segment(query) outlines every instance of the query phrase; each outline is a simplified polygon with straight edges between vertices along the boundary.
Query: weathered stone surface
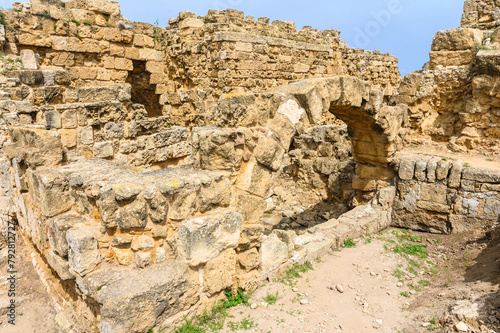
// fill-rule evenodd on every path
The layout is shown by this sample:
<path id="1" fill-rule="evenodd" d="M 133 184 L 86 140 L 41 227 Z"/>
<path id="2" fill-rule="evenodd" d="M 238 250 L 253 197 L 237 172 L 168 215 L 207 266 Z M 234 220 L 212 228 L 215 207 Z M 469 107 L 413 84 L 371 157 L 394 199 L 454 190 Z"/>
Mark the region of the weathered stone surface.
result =
<path id="1" fill-rule="evenodd" d="M 467 50 L 472 49 L 474 45 L 482 43 L 483 33 L 482 31 L 473 29 L 454 29 L 450 30 L 446 30 L 438 31 L 435 36 L 432 45 L 432 51 L 448 50 L 452 51 L 463 50 Z"/>
<path id="2" fill-rule="evenodd" d="M 297 236 L 295 232 L 296 231 L 290 230 L 287 231 L 283 230 L 274 230 L 273 233 L 277 235 L 281 241 L 285 243 L 286 244 L 288 248 L 288 252 L 289 256 L 292 256 L 295 247 L 295 243 Z"/>
<path id="3" fill-rule="evenodd" d="M 114 268 L 99 271 L 89 274 L 85 278 L 77 280 L 79 287 L 85 295 L 92 298 L 102 306 L 100 307 L 101 319 L 99 326 L 100 332 L 131 333 L 138 333 L 148 331 L 156 322 L 165 320 L 183 309 L 186 309 L 197 302 L 199 298 L 199 281 L 198 274 L 189 270 L 188 266 L 181 262 L 167 261 L 161 264 L 152 265 L 144 269 Z M 147 283 L 138 283 L 138 281 L 147 281 Z"/>
<path id="4" fill-rule="evenodd" d="M 500 183 L 500 170 L 491 169 L 485 168 L 471 167 L 463 168 L 462 179 L 488 183 Z"/>
<path id="5" fill-rule="evenodd" d="M 460 160 L 456 160 L 458 161 L 454 162 L 449 173 L 448 186 L 451 188 L 456 188 L 460 187 L 461 178 L 462 172 L 464 165 L 462 161 Z"/>
<path id="6" fill-rule="evenodd" d="M 74 200 L 69 191 L 70 189 L 68 179 L 60 172 L 55 170 L 39 168 L 34 172 L 28 174 L 28 183 L 32 202 L 41 210 L 42 214 L 48 217 L 52 217 L 69 210 L 72 207 Z"/>
<path id="7" fill-rule="evenodd" d="M 76 278 L 71 274 L 69 262 L 56 254 L 51 250 L 49 250 L 46 257 L 47 261 L 50 266 L 57 274 L 61 280 L 68 280 Z"/>
<path id="8" fill-rule="evenodd" d="M 113 146 L 111 141 L 107 141 L 105 142 L 99 142 L 94 144 L 94 157 L 97 158 L 109 158 L 114 156 Z"/>
<path id="9" fill-rule="evenodd" d="M 261 263 L 261 256 L 259 252 L 256 248 L 251 248 L 250 250 L 242 252 L 238 254 L 238 261 L 240 265 L 248 271 L 252 270 L 259 267 Z"/>
<path id="10" fill-rule="evenodd" d="M 236 186 L 239 189 L 261 197 L 265 196 L 271 185 L 271 181 L 272 173 L 269 169 L 260 165 L 256 160 L 252 158 L 248 163 L 243 164 L 242 169 L 237 181 Z"/>
<path id="11" fill-rule="evenodd" d="M 421 185 L 421 189 L 420 196 L 422 200 L 443 204 L 447 203 L 446 202 L 447 186 L 443 184 L 442 185 L 438 184 L 422 183 Z"/>
<path id="12" fill-rule="evenodd" d="M 258 144 L 254 151 L 254 155 L 257 161 L 261 164 L 265 166 L 274 171 L 277 171 L 281 166 L 282 159 L 285 151 L 275 139 L 265 136 L 259 138 Z"/>
<path id="13" fill-rule="evenodd" d="M 146 226 L 147 222 L 147 205 L 145 201 L 141 198 L 137 198 L 131 203 L 121 208 L 117 211 L 118 226 L 123 229 L 142 228 Z"/>
<path id="14" fill-rule="evenodd" d="M 404 159 L 400 161 L 399 168 L 399 177 L 404 180 L 412 180 L 414 176 L 415 168 L 415 161 L 411 159 Z"/>
<path id="15" fill-rule="evenodd" d="M 208 261 L 204 268 L 203 275 L 203 291 L 213 295 L 221 291 L 232 287 L 233 285 L 236 272 L 236 254 L 233 249 L 229 249 L 220 253 L 218 257 L 212 260 Z"/>
<path id="16" fill-rule="evenodd" d="M 69 248 L 68 255 L 70 268 L 82 276 L 84 276 L 95 269 L 98 264 L 100 263 L 101 259 L 97 246 L 97 240 L 92 230 L 87 227 L 77 227 L 67 231 L 66 236 Z"/>
<path id="17" fill-rule="evenodd" d="M 129 266 L 134 262 L 134 257 L 135 259 L 134 253 L 132 250 L 128 249 L 114 249 L 115 258 L 120 265 Z"/>
<path id="18" fill-rule="evenodd" d="M 153 239 L 150 237 L 146 235 L 135 236 L 134 238 L 131 246 L 132 250 L 137 251 L 146 251 L 154 247 L 155 244 Z"/>
<path id="19" fill-rule="evenodd" d="M 225 178 L 221 180 L 214 182 L 208 186 L 202 186 L 200 193 L 200 211 L 205 212 L 217 207 L 225 207 L 230 204 L 232 185 L 229 179 Z"/>
<path id="20" fill-rule="evenodd" d="M 263 198 L 245 192 L 241 192 L 237 194 L 237 205 L 242 215 L 244 224 L 258 224 L 260 219 L 265 211 L 267 206 L 267 204 Z"/>
<path id="21" fill-rule="evenodd" d="M 22 63 L 24 68 L 27 69 L 37 70 L 38 69 L 39 61 L 36 56 L 33 50 L 21 50 L 20 54 Z"/>
<path id="22" fill-rule="evenodd" d="M 78 223 L 83 223 L 84 219 L 77 215 L 62 215 L 54 218 L 49 221 L 49 241 L 52 249 L 58 254 L 62 257 L 67 257 L 68 253 L 68 245 L 66 237 L 66 232 Z"/>
<path id="23" fill-rule="evenodd" d="M 289 256 L 289 249 L 287 244 L 280 240 L 276 234 L 272 234 L 263 241 L 261 250 L 262 252 L 262 267 L 268 270 L 274 269 L 276 268 L 287 260 Z"/>
<path id="24" fill-rule="evenodd" d="M 60 164 L 63 158 L 61 138 L 57 132 L 38 129 L 13 127 L 11 132 L 12 140 L 16 147 L 16 155 L 20 156 L 26 162 L 29 167 L 46 166 L 55 166 Z"/>
<path id="25" fill-rule="evenodd" d="M 241 215 L 233 211 L 229 211 L 220 215 L 211 216 L 191 219 L 181 225 L 177 236 L 178 250 L 189 263 L 191 266 L 196 266 L 201 263 L 205 263 L 212 259 L 217 257 L 223 250 L 236 247 L 238 243 L 240 236 L 242 221 Z"/>

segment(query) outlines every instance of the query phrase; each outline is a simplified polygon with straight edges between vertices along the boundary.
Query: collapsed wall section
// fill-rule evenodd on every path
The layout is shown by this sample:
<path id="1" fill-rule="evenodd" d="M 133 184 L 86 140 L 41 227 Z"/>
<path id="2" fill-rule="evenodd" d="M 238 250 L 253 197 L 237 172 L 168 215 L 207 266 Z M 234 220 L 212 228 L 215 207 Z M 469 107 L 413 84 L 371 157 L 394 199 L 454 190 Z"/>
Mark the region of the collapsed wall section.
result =
<path id="1" fill-rule="evenodd" d="M 440 31 L 435 35 L 430 54 L 430 62 L 425 65 L 422 71 L 416 71 L 405 76 L 399 89 L 399 94 L 396 98 L 399 102 L 409 104 L 410 125 L 414 135 L 429 138 L 433 141 L 446 144 L 448 148 L 456 152 L 479 152 L 495 153 L 500 150 L 500 120 L 498 112 L 499 101 L 496 87 L 499 79 L 499 58 L 497 50 L 500 46 L 499 14 L 500 10 L 496 1 L 485 1 L 471 0 L 465 2 L 462 28 Z"/>

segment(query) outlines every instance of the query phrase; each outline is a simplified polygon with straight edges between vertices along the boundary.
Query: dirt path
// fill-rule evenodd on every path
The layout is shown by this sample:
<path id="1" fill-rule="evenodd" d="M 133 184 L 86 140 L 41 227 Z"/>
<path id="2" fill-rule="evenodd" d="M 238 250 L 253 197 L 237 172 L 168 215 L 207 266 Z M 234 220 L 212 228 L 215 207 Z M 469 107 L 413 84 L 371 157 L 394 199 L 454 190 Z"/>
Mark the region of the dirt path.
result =
<path id="1" fill-rule="evenodd" d="M 5 333 L 56 333 L 54 319 L 56 312 L 52 301 L 38 275 L 35 270 L 31 261 L 31 256 L 22 239 L 18 239 L 16 243 L 16 258 L 15 269 L 17 270 L 16 279 L 16 294 L 15 298 L 16 306 L 16 315 L 15 326 L 8 323 L 8 306 L 11 299 L 8 294 L 10 285 L 7 281 L 7 277 L 11 274 L 7 274 L 7 248 L 2 249 L 0 255 L 0 332 Z"/>
<path id="2" fill-rule="evenodd" d="M 227 319 L 225 332 L 237 331 L 264 332 L 454 332 L 466 325 L 468 332 L 500 332 L 500 295 L 499 291 L 500 275 L 500 237 L 493 239 L 491 230 L 454 236 L 433 235 L 392 229 L 366 240 L 359 240 L 354 248 L 345 248 L 340 252 L 335 252 L 313 263 L 314 270 L 304 273 L 295 287 L 278 282 L 273 282 L 258 290 L 249 301 L 257 309 L 241 306 L 231 309 L 230 314 L 233 318 Z M 278 292 L 276 304 L 268 305 L 263 300 Z M 404 251 L 395 254 L 400 248 Z"/>

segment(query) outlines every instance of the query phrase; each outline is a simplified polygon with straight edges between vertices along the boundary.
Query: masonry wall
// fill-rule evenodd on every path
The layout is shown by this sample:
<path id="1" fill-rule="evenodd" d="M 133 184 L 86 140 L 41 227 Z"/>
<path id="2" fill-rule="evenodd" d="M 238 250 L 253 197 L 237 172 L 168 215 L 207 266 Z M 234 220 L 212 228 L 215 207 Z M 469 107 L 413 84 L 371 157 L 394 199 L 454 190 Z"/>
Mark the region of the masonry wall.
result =
<path id="1" fill-rule="evenodd" d="M 402 154 L 398 155 L 397 170 L 397 193 L 393 208 L 393 225 L 400 227 L 437 233 L 458 233 L 479 228 L 499 222 L 500 212 L 500 173 L 498 169 L 490 169 L 486 167 L 474 167 L 459 160 L 455 160 L 428 155 Z"/>
<path id="2" fill-rule="evenodd" d="M 56 66 L 68 69 L 72 86 L 100 86 L 126 82 L 132 84 L 132 101 L 145 105 L 150 116 L 169 115 L 173 125 L 192 127 L 213 123 L 212 112 L 217 100 L 222 94 L 237 92 L 262 92 L 290 81 L 341 74 L 347 74 L 367 80 L 384 88 L 396 88 L 400 80 L 396 58 L 390 55 L 348 48 L 340 39 L 338 30 L 321 31 L 307 27 L 297 31 L 293 22 L 274 21 L 271 25 L 268 18 L 256 19 L 234 10 L 210 11 L 207 15 L 198 17 L 189 12 L 182 12 L 178 18 L 169 20 L 170 27 L 165 28 L 143 23 L 132 23 L 121 16 L 118 3 L 106 1 L 86 1 L 48 2 L 37 0 L 27 4 L 16 4 L 14 11 L 4 11 L 6 32 L 6 51 L 18 54 L 21 49 L 33 49 L 40 57 L 40 64 L 46 66 Z"/>

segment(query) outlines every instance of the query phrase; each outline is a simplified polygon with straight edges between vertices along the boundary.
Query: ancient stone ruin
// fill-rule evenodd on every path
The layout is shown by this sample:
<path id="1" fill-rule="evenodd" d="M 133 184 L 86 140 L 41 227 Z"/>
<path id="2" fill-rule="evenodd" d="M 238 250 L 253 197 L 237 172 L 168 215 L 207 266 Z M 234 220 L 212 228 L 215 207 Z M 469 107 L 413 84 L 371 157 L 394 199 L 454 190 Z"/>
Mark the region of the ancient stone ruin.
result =
<path id="1" fill-rule="evenodd" d="M 500 149 L 500 42 L 500 5 L 494 0 L 467 0 L 461 28 L 437 32 L 425 69 L 400 77 L 395 56 L 349 48 L 335 30 L 297 29 L 293 23 L 246 16 L 237 10 L 210 11 L 205 17 L 182 11 L 166 28 L 129 21 L 120 14 L 119 3 L 105 0 L 32 0 L 1 12 L 1 39 L 5 54 L 20 56 L 23 69 L 5 70 L 0 79 L 0 125 L 0 228 L 5 233 L 9 221 L 16 224 L 38 254 L 38 270 L 62 309 L 83 332 L 146 332 L 153 326 L 171 328 L 224 296 L 225 289 L 253 289 L 297 262 L 307 261 L 355 236 L 397 226 L 436 233 L 457 233 L 500 222 L 500 169 L 497 161 L 486 166 L 472 166 L 453 156 L 445 157 L 431 150 L 417 153 L 411 147 L 422 142 L 458 153 L 477 152 L 498 156 Z"/>

